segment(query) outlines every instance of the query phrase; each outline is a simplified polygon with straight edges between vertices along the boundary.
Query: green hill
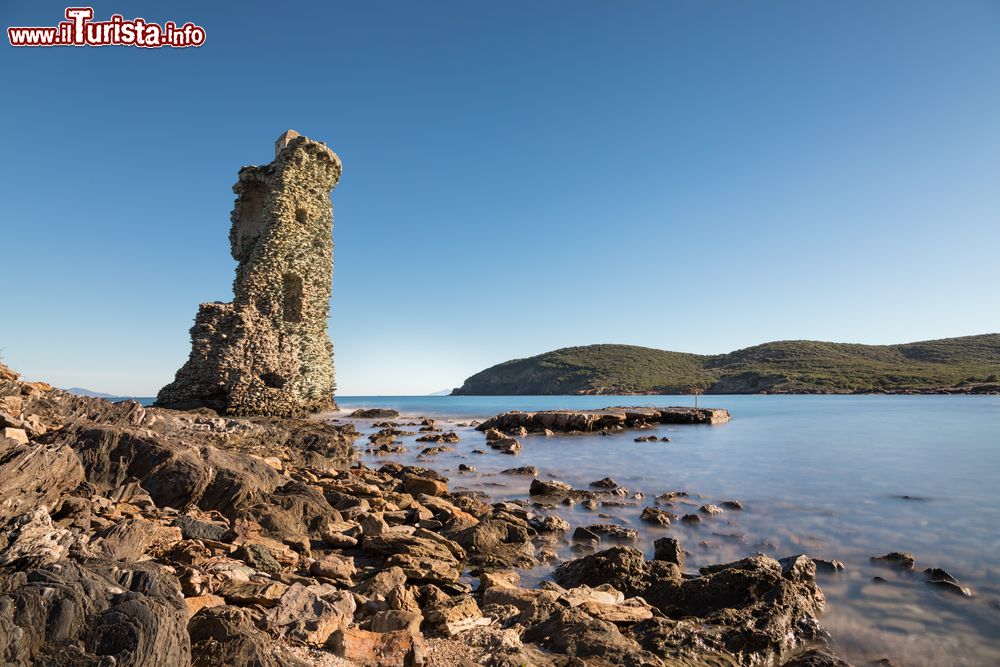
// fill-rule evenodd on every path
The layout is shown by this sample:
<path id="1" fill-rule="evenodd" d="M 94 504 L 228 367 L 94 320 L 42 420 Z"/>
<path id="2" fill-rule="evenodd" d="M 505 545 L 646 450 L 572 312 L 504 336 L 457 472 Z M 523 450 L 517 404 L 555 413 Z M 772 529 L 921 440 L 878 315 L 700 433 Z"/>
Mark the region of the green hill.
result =
<path id="1" fill-rule="evenodd" d="M 625 345 L 605 344 L 566 348 L 523 359 L 504 362 L 469 377 L 452 395 L 523 395 L 649 393 L 673 394 L 688 393 L 695 387 L 710 393 L 848 393 L 895 392 L 991 393 L 1000 391 L 1000 333 L 885 346 L 803 341 L 779 341 L 751 347 L 726 354 L 707 356 Z"/>

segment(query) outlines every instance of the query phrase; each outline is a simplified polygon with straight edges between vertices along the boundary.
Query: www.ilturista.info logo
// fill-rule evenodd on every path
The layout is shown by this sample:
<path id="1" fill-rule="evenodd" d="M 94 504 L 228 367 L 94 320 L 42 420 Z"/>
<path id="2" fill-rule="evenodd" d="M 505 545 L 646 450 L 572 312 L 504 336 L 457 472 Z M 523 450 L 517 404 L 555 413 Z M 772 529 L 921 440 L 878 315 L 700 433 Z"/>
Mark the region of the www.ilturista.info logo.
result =
<path id="1" fill-rule="evenodd" d="M 61 21 L 56 27 L 8 27 L 7 32 L 11 46 L 19 47 L 86 46 L 133 46 L 145 48 L 171 47 L 175 48 L 200 47 L 206 40 L 205 29 L 190 22 L 178 27 L 175 22 L 169 21 L 161 25 L 148 22 L 142 18 L 125 20 L 122 15 L 112 15 L 108 21 L 92 21 L 94 14 L 93 7 L 70 7 L 65 10 L 66 21 Z"/>

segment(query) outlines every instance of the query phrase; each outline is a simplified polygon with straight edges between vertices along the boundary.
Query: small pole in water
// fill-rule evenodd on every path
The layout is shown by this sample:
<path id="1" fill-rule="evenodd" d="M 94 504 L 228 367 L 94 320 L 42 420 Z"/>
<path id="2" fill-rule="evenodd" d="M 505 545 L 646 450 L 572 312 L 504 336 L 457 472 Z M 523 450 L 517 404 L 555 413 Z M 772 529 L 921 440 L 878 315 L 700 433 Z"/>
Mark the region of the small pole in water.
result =
<path id="1" fill-rule="evenodd" d="M 698 409 L 699 405 L 698 400 L 698 396 L 704 392 L 704 390 L 700 388 L 696 387 L 692 387 L 691 391 L 694 396 L 695 404 L 695 408 Z"/>

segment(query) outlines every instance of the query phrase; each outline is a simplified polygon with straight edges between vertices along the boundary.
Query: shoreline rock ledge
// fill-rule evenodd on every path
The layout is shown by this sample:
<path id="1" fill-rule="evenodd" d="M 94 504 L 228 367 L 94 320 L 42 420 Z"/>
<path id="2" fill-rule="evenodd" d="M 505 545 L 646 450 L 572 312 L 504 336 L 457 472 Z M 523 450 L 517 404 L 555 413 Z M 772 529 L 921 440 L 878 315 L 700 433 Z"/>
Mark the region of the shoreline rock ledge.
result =
<path id="1" fill-rule="evenodd" d="M 587 432 L 633 428 L 641 428 L 655 424 L 716 424 L 730 421 L 729 411 L 721 408 L 700 408 L 672 406 L 668 407 L 611 407 L 593 410 L 558 410 L 529 412 L 525 411 L 512 411 L 497 415 L 479 424 L 476 428 L 481 431 L 496 429 L 503 432 L 523 430 L 527 432 Z"/>
<path id="2" fill-rule="evenodd" d="M 191 332 L 192 348 L 189 359 L 177 373 L 174 381 L 159 390 L 156 406 L 179 409 L 210 408 L 221 414 L 240 416 L 265 415 L 292 417 L 333 408 L 334 379 L 333 346 L 327 331 L 333 272 L 332 207 L 329 196 L 341 177 L 342 160 L 325 145 L 288 130 L 275 143 L 275 160 L 264 166 L 243 166 L 233 190 L 237 197 L 231 216 L 230 240 L 232 257 L 238 262 L 231 303 L 201 303 Z"/>

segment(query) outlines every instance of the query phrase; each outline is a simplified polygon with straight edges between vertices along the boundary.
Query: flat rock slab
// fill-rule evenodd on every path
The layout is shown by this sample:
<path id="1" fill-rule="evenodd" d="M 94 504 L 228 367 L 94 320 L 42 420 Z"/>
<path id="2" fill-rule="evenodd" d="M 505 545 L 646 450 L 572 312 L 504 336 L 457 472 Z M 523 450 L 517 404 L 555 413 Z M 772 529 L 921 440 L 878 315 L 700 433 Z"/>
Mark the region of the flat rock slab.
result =
<path id="1" fill-rule="evenodd" d="M 728 410 L 717 408 L 672 407 L 613 407 L 591 410 L 560 410 L 529 412 L 515 411 L 500 414 L 489 419 L 477 426 L 477 430 L 484 431 L 493 428 L 504 432 L 523 428 L 530 432 L 542 432 L 548 430 L 558 432 L 589 432 L 610 429 L 634 428 L 652 424 L 713 424 L 727 422 L 731 418 Z"/>

